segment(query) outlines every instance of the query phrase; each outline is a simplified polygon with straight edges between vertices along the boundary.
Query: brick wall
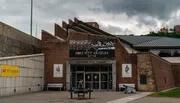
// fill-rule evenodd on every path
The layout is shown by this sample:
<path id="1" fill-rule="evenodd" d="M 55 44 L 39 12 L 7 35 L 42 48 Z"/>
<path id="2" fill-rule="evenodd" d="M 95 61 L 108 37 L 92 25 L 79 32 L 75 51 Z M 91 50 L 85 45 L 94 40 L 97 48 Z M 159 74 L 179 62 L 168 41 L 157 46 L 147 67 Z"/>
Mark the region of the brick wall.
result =
<path id="1" fill-rule="evenodd" d="M 134 83 L 136 86 L 136 90 L 137 88 L 137 55 L 135 54 L 130 54 L 126 56 L 125 63 L 129 63 L 132 64 L 132 77 L 130 78 L 126 78 L 126 81 L 122 81 L 125 83 Z M 125 78 L 124 77 L 124 79 L 125 79 Z"/>
<path id="2" fill-rule="evenodd" d="M 117 74 L 118 78 L 117 76 L 118 79 L 117 84 L 122 83 L 126 83 L 124 84 L 130 83 L 131 85 L 131 83 L 135 84 L 135 85 L 137 89 L 137 58 L 136 54 L 127 54 L 129 55 L 125 55 L 125 58 L 121 58 L 121 56 L 117 56 L 123 60 L 117 61 L 119 62 L 119 66 L 117 68 Z M 132 64 L 132 77 L 128 78 L 122 77 L 122 64 L 125 64 L 123 63 L 128 64 Z M 119 55 L 121 55 L 120 53 Z"/>
<path id="3" fill-rule="evenodd" d="M 174 81 L 171 65 L 172 64 L 159 57 L 155 55 L 151 55 L 151 58 L 154 72 L 156 83 L 156 87 L 157 91 L 160 91 L 174 87 Z"/>
<path id="4" fill-rule="evenodd" d="M 176 25 L 175 28 L 175 32 L 180 32 L 180 25 Z"/>
<path id="5" fill-rule="evenodd" d="M 65 76 L 66 71 L 65 71 L 66 66 L 66 62 L 67 58 L 69 55 L 68 42 L 62 42 L 64 43 L 57 42 L 53 42 L 57 40 L 56 39 L 55 36 L 54 36 L 49 33 L 45 31 L 42 31 L 42 48 L 43 48 L 42 50 L 45 54 L 45 70 L 44 75 L 45 75 L 44 79 L 45 77 L 45 85 L 47 85 L 47 83 L 61 83 L 65 84 L 66 76 Z M 63 78 L 53 78 L 53 65 L 56 64 L 63 64 Z"/>
<path id="6" fill-rule="evenodd" d="M 171 63 L 168 62 L 157 56 L 153 54 L 138 54 L 137 58 L 137 62 L 138 78 L 138 90 L 147 91 L 160 91 L 174 87 L 174 80 L 172 71 L 171 67 Z M 140 75 L 142 74 L 147 76 L 147 84 L 140 84 Z"/>
<path id="7" fill-rule="evenodd" d="M 55 24 L 54 27 L 55 31 L 54 29 L 55 32 L 55 36 L 57 36 L 63 39 L 66 39 L 67 37 L 67 32 L 57 24 Z"/>
<path id="8" fill-rule="evenodd" d="M 45 53 L 45 76 L 46 74 L 45 79 L 45 86 L 48 83 L 63 83 L 66 88 L 66 62 L 68 59 L 69 52 L 68 47 L 68 43 L 56 43 L 58 44 L 54 44 L 52 48 L 54 49 L 47 50 Z M 53 78 L 53 65 L 55 64 L 63 64 L 63 77 L 61 78 Z"/>
<path id="9" fill-rule="evenodd" d="M 178 87 L 180 86 L 180 64 L 178 63 L 173 63 L 172 65 L 172 69 L 173 73 L 175 86 Z"/>
<path id="10" fill-rule="evenodd" d="M 85 22 L 88 24 L 94 27 L 99 29 L 99 24 L 96 22 Z"/>

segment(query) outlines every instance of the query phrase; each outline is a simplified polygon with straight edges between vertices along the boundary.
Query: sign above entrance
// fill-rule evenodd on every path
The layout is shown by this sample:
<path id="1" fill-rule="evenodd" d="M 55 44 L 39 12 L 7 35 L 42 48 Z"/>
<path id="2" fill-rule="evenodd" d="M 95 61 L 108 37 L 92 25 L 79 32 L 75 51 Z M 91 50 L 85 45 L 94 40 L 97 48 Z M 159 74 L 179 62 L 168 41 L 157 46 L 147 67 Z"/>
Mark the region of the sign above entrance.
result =
<path id="1" fill-rule="evenodd" d="M 130 64 L 122 64 L 122 77 L 132 77 L 132 65 Z"/>
<path id="2" fill-rule="evenodd" d="M 70 57 L 114 57 L 115 55 L 115 48 L 114 44 L 115 46 L 114 40 L 70 40 Z"/>

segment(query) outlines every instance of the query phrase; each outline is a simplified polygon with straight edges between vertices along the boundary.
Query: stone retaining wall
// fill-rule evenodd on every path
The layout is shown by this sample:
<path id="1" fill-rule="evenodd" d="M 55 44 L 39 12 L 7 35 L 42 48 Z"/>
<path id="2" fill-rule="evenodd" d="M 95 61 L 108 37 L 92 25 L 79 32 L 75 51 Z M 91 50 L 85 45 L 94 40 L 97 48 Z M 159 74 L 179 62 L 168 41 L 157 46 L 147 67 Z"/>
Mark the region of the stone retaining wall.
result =
<path id="1" fill-rule="evenodd" d="M 32 54 L 41 53 L 40 47 L 41 43 L 42 42 L 38 39 L 29 35 L 18 30 L 12 27 L 1 22 L 0 23 L 0 57 L 12 56 L 21 55 L 25 55 Z"/>

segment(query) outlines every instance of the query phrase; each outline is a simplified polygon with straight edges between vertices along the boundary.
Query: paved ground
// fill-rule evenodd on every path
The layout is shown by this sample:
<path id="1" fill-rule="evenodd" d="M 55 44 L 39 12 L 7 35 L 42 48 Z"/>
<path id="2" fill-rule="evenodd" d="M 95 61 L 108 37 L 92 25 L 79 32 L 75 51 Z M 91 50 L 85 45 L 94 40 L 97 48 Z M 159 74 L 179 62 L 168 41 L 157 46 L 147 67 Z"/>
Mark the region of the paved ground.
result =
<path id="1" fill-rule="evenodd" d="M 50 91 L 47 91 L 43 92 L 39 92 L 26 94 L 13 96 L 8 97 L 4 97 L 0 98 L 0 103 L 104 103 L 115 100 L 129 96 L 134 95 L 132 94 L 124 94 L 121 92 L 92 92 L 92 97 L 91 99 L 81 100 L 74 99 L 70 99 L 70 95 L 69 92 Z M 87 97 L 89 96 L 87 95 L 86 95 Z M 137 94 L 139 94 L 138 92 Z"/>
<path id="2" fill-rule="evenodd" d="M 134 101 L 130 102 L 127 103 L 180 103 L 180 97 L 179 99 L 177 98 L 171 98 L 157 97 L 143 97 L 145 98 L 138 99 Z"/>
<path id="3" fill-rule="evenodd" d="M 141 98 L 145 97 L 150 94 L 152 93 L 150 92 L 144 92 L 136 94 L 135 94 L 131 96 L 128 96 L 123 98 L 117 99 L 106 103 L 127 103 Z"/>

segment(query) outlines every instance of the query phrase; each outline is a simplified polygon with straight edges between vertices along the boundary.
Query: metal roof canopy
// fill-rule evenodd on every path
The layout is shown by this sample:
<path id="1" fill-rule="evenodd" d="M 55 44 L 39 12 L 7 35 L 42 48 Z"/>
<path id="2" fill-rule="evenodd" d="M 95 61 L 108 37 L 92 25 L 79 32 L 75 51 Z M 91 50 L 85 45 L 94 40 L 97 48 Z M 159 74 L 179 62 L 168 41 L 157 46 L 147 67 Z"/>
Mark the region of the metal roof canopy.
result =
<path id="1" fill-rule="evenodd" d="M 117 38 L 118 36 L 120 40 L 125 43 L 131 46 L 131 47 L 140 49 L 141 48 L 180 48 L 180 39 L 167 37 L 163 37 L 149 36 L 132 36 L 118 35 Z"/>

